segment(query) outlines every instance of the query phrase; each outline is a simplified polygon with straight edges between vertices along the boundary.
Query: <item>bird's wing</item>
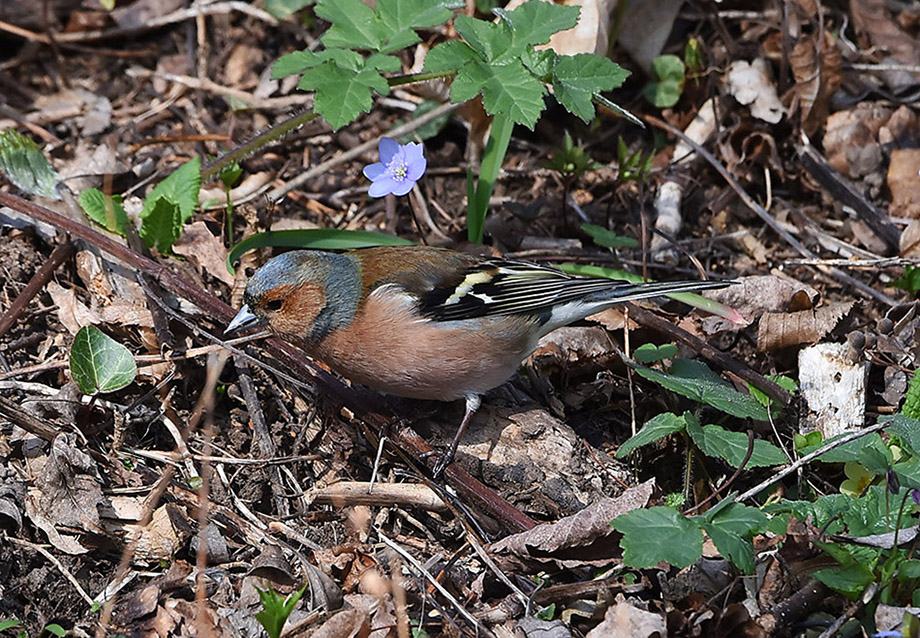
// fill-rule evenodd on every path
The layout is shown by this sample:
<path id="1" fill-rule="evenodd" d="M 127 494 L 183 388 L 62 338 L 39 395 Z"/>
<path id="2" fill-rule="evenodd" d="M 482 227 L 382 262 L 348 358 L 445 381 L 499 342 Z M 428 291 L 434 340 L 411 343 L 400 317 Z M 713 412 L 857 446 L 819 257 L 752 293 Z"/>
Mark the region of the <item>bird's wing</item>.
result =
<path id="1" fill-rule="evenodd" d="M 662 293 L 653 293 L 635 296 L 639 288 L 648 284 L 633 284 L 619 280 L 573 276 L 551 267 L 500 259 L 485 261 L 466 270 L 465 275 L 458 283 L 436 287 L 420 296 L 419 304 L 422 314 L 436 320 L 446 321 L 467 319 L 492 315 L 505 315 L 517 313 L 543 314 L 569 302 L 594 302 L 599 297 L 608 302 L 615 298 L 625 300 L 650 296 Z"/>

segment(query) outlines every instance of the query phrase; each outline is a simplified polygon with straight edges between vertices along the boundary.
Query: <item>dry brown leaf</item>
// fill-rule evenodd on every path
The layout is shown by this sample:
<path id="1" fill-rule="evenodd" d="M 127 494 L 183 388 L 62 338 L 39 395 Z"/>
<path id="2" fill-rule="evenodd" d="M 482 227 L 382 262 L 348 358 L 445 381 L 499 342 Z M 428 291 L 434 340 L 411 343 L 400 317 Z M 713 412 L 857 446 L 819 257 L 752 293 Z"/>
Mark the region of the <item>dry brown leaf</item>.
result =
<path id="1" fill-rule="evenodd" d="M 639 609 L 623 601 L 620 601 L 608 608 L 603 621 L 586 635 L 586 638 L 647 638 L 668 636 L 667 625 L 662 615 Z"/>
<path id="2" fill-rule="evenodd" d="M 332 616 L 312 634 L 312 638 L 369 638 L 371 629 L 369 616 L 363 611 L 353 608 L 346 608 Z"/>
<path id="3" fill-rule="evenodd" d="M 173 250 L 178 254 L 187 258 L 200 269 L 229 286 L 233 286 L 234 278 L 226 268 L 227 251 L 220 239 L 214 236 L 203 221 L 197 221 L 186 226 L 180 238 L 174 245 Z"/>
<path id="4" fill-rule="evenodd" d="M 920 149 L 915 148 L 897 149 L 892 151 L 887 176 L 887 183 L 892 196 L 892 202 L 889 210 L 892 216 L 906 217 L 914 219 L 920 218 L 920 167 Z"/>
<path id="5" fill-rule="evenodd" d="M 179 532 L 173 524 L 167 506 L 161 506 L 155 510 L 149 523 L 143 527 L 135 525 L 125 525 L 126 540 L 136 542 L 136 549 L 133 556 L 134 564 L 150 564 L 162 561 L 171 561 L 180 547 L 182 540 Z"/>
<path id="6" fill-rule="evenodd" d="M 73 289 L 66 289 L 56 282 L 52 281 L 45 287 L 57 309 L 57 315 L 59 320 L 70 333 L 74 335 L 84 326 L 101 323 L 102 319 L 99 315 L 77 300 Z"/>
<path id="7" fill-rule="evenodd" d="M 913 258 L 920 257 L 920 219 L 913 219 L 901 233 L 899 241 L 899 253 L 902 257 Z"/>
<path id="8" fill-rule="evenodd" d="M 819 292 L 810 286 L 787 277 L 782 277 L 775 275 L 759 275 L 739 278 L 738 284 L 719 290 L 707 291 L 707 297 L 732 307 L 749 320 L 753 320 L 765 312 L 785 312 L 798 292 L 803 291 L 814 306 L 819 296 Z"/>
<path id="9" fill-rule="evenodd" d="M 880 129 L 891 117 L 891 110 L 874 103 L 862 103 L 849 110 L 836 112 L 827 117 L 825 134 L 823 138 L 824 152 L 829 164 L 839 172 L 850 177 L 856 177 L 850 171 L 848 155 L 854 148 L 864 148 L 877 142 Z"/>
<path id="10" fill-rule="evenodd" d="M 856 302 L 840 302 L 814 309 L 796 312 L 766 313 L 760 318 L 758 333 L 758 351 L 769 352 L 804 343 L 815 343 L 834 328 L 853 308 Z"/>
<path id="11" fill-rule="evenodd" d="M 604 554 L 603 549 L 618 551 L 616 543 L 607 543 L 603 541 L 615 533 L 609 522 L 618 516 L 646 506 L 654 488 L 654 480 L 650 480 L 628 490 L 616 498 L 606 498 L 554 523 L 541 524 L 530 530 L 509 536 L 492 545 L 492 550 L 498 553 L 509 553 L 518 557 L 544 561 L 564 558 L 580 564 L 606 562 L 615 557 L 611 554 Z"/>
<path id="12" fill-rule="evenodd" d="M 920 65 L 920 48 L 914 38 L 898 26 L 886 5 L 885 0 L 851 0 L 850 11 L 855 29 L 858 33 L 867 35 L 873 46 L 889 54 L 894 61 L 906 65 Z M 908 74 L 901 72 L 890 72 L 882 74 L 890 89 L 895 90 L 903 86 L 916 83 L 916 74 Z"/>
<path id="13" fill-rule="evenodd" d="M 796 81 L 794 92 L 800 113 L 800 120 L 804 131 L 810 136 L 823 127 L 828 116 L 831 97 L 842 83 L 842 59 L 834 38 L 826 29 L 819 49 L 815 36 L 805 36 L 795 45 L 789 55 L 789 59 Z"/>

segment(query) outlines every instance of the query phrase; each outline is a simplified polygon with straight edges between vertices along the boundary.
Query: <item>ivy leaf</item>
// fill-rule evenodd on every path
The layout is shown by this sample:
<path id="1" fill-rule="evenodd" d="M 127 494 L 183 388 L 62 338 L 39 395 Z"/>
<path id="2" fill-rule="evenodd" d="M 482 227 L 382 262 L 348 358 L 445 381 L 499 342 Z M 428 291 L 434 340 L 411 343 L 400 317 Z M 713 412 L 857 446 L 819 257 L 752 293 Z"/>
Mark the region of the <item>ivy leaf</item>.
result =
<path id="1" fill-rule="evenodd" d="M 587 123 L 595 117 L 595 109 L 592 99 L 596 93 L 613 89 L 621 85 L 630 73 L 607 58 L 589 54 L 579 54 L 572 56 L 558 56 L 553 72 L 553 84 L 555 97 L 564 107 Z"/>
<path id="2" fill-rule="evenodd" d="M 82 327 L 75 337 L 70 354 L 70 367 L 72 378 L 82 392 L 87 395 L 116 391 L 130 384 L 136 376 L 137 368 L 133 357 L 126 347 L 116 342 L 93 325 Z"/>
<path id="3" fill-rule="evenodd" d="M 684 417 L 671 413 L 661 413 L 650 420 L 633 436 L 620 447 L 616 454 L 616 458 L 620 459 L 624 458 L 634 450 L 685 429 L 686 421 Z"/>
<path id="4" fill-rule="evenodd" d="M 336 63 L 329 61 L 308 70 L 301 79 L 299 87 L 303 89 L 311 89 L 316 91 L 314 108 L 334 129 L 338 129 L 352 122 L 362 113 L 369 111 L 372 106 L 372 90 L 381 95 L 387 95 L 389 91 L 388 83 L 377 70 L 366 68 L 358 72 L 340 67 Z"/>
<path id="5" fill-rule="evenodd" d="M 618 517 L 611 522 L 612 526 L 624 535 L 621 541 L 624 563 L 634 568 L 649 568 L 662 560 L 681 568 L 691 565 L 702 556 L 702 533 L 696 524 L 669 507 L 657 506 L 652 508 L 634 510 Z"/>
<path id="6" fill-rule="evenodd" d="M 172 246 L 181 234 L 182 226 L 182 219 L 181 206 L 164 195 L 155 199 L 149 208 L 150 198 L 146 199 L 144 208 L 146 212 L 141 215 L 142 222 L 139 234 L 149 249 L 155 247 L 162 255 L 171 251 Z"/>

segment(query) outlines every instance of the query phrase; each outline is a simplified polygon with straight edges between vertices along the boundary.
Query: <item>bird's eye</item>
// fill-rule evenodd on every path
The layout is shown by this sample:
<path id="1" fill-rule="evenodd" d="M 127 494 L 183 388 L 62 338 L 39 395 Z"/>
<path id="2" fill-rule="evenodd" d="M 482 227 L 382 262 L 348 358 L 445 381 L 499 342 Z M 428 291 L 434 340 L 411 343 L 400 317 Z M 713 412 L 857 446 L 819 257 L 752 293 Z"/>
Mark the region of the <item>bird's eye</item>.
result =
<path id="1" fill-rule="evenodd" d="M 265 306 L 266 310 L 271 311 L 276 311 L 281 309 L 283 305 L 283 299 L 274 299 L 267 302 Z"/>

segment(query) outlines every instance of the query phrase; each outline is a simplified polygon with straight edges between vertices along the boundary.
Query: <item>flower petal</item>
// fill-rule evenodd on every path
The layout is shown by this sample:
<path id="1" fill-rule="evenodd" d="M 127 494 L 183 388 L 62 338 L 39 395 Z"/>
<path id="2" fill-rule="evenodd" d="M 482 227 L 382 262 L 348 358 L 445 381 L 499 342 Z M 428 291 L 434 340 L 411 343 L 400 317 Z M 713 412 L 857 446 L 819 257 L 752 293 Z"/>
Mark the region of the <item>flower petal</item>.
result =
<path id="1" fill-rule="evenodd" d="M 395 183 L 394 187 L 391 191 L 393 195 L 400 196 L 405 195 L 412 190 L 416 182 L 414 180 L 404 179 L 403 181 Z"/>
<path id="2" fill-rule="evenodd" d="M 411 163 L 412 162 L 423 158 L 424 149 L 422 145 L 417 143 L 410 143 L 403 146 L 407 162 Z"/>
<path id="3" fill-rule="evenodd" d="M 391 138 L 384 137 L 380 139 L 378 147 L 379 155 L 382 163 L 385 165 L 390 163 L 394 155 L 400 150 L 400 146 L 398 142 Z"/>
<path id="4" fill-rule="evenodd" d="M 364 167 L 363 172 L 364 176 L 372 181 L 377 179 L 385 172 L 386 168 L 383 163 L 378 162 L 378 163 L 371 164 Z"/>
<path id="5" fill-rule="evenodd" d="M 388 176 L 384 176 L 371 184 L 368 190 L 368 194 L 372 197 L 378 198 L 388 194 L 392 193 L 397 184 L 393 179 Z"/>
<path id="6" fill-rule="evenodd" d="M 423 157 L 413 162 L 409 162 L 407 169 L 406 179 L 414 182 L 419 180 L 424 173 L 427 167 L 427 160 Z"/>

